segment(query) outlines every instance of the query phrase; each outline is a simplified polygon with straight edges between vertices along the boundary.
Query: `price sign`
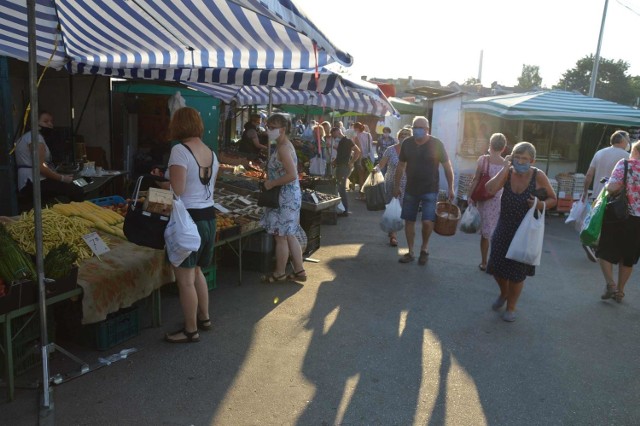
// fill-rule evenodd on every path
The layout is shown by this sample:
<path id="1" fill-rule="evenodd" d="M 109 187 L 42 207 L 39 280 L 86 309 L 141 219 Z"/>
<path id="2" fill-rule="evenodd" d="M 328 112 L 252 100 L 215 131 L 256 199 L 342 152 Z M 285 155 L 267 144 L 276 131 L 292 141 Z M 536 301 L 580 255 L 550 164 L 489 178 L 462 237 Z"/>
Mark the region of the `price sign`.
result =
<path id="1" fill-rule="evenodd" d="M 218 203 L 214 203 L 214 207 L 219 211 L 222 213 L 229 213 L 229 210 L 220 204 Z"/>
<path id="2" fill-rule="evenodd" d="M 103 239 L 95 232 L 93 232 L 82 236 L 84 240 L 94 254 L 99 257 L 101 255 L 110 251 L 109 247 L 105 243 Z"/>
<path id="3" fill-rule="evenodd" d="M 237 198 L 239 199 L 238 200 L 246 205 L 251 205 L 252 203 L 252 202 L 241 196 Z"/>

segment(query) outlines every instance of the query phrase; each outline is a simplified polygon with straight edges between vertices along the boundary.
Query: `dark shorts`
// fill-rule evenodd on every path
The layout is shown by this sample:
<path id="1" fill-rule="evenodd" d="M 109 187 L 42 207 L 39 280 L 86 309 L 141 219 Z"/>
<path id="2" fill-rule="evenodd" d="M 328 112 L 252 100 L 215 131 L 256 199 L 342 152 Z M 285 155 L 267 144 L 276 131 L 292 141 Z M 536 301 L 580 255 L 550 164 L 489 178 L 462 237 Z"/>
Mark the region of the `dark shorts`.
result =
<path id="1" fill-rule="evenodd" d="M 209 267 L 213 260 L 216 229 L 216 219 L 210 219 L 208 220 L 203 220 L 195 221 L 201 240 L 200 247 L 197 252 L 192 252 L 191 255 L 180 264 L 180 267 L 185 268 L 194 268 L 197 266 L 201 268 Z"/>
<path id="2" fill-rule="evenodd" d="M 438 195 L 437 191 L 433 193 L 429 193 L 417 196 L 406 193 L 404 194 L 401 217 L 401 219 L 415 222 L 417 218 L 419 207 L 421 206 L 422 213 L 421 218 L 422 221 L 435 221 L 436 217 L 436 206 Z"/>
<path id="3" fill-rule="evenodd" d="M 633 216 L 629 216 L 626 221 L 618 223 L 603 223 L 602 229 L 596 255 L 599 258 L 614 264 L 622 263 L 624 266 L 631 267 L 637 263 L 640 256 L 640 217 Z"/>

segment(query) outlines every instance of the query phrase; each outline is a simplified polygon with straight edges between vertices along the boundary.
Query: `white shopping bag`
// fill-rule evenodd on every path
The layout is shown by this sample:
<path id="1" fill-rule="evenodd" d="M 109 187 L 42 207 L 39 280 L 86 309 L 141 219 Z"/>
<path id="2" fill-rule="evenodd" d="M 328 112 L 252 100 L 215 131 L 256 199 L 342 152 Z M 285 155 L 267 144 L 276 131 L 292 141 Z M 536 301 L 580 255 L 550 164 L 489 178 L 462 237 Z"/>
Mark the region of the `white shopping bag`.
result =
<path id="1" fill-rule="evenodd" d="M 309 172 L 311 175 L 324 176 L 326 172 L 326 162 L 322 157 L 318 156 L 316 156 L 310 160 L 310 163 Z"/>
<path id="2" fill-rule="evenodd" d="M 385 207 L 385 211 L 382 217 L 380 224 L 381 229 L 385 232 L 396 232 L 402 230 L 404 226 L 404 222 L 401 218 L 402 209 L 400 204 L 399 199 L 394 197 Z"/>
<path id="3" fill-rule="evenodd" d="M 585 203 L 581 200 L 576 200 L 572 205 L 571 209 L 567 218 L 565 221 L 566 224 L 579 220 L 582 216 L 585 208 L 586 208 L 586 203 Z"/>
<path id="4" fill-rule="evenodd" d="M 544 236 L 546 203 L 544 205 L 543 210 L 538 212 L 538 219 L 534 216 L 538 199 L 535 198 L 533 205 L 526 214 L 516 232 L 507 252 L 506 258 L 527 264 L 536 266 L 540 264 Z"/>
<path id="5" fill-rule="evenodd" d="M 465 233 L 474 234 L 480 230 L 481 226 L 481 217 L 479 212 L 477 208 L 473 205 L 469 205 L 462 216 L 460 223 L 460 230 Z"/>
<path id="6" fill-rule="evenodd" d="M 166 248 L 168 257 L 171 263 L 177 267 L 193 252 L 197 251 L 200 247 L 201 239 L 196 225 L 185 207 L 183 202 L 177 197 L 173 202 L 173 207 L 170 219 L 164 232 Z"/>

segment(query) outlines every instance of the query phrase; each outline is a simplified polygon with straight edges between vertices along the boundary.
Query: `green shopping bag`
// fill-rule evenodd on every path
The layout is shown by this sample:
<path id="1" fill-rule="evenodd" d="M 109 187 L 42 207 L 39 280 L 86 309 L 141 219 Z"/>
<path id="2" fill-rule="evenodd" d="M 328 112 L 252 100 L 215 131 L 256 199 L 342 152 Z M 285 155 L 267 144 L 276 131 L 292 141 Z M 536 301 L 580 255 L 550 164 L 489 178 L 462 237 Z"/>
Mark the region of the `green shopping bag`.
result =
<path id="1" fill-rule="evenodd" d="M 582 243 L 588 246 L 597 246 L 601 231 L 608 195 L 607 191 L 603 188 L 598 197 L 594 202 L 590 213 L 585 219 L 582 230 L 580 234 L 580 239 Z"/>

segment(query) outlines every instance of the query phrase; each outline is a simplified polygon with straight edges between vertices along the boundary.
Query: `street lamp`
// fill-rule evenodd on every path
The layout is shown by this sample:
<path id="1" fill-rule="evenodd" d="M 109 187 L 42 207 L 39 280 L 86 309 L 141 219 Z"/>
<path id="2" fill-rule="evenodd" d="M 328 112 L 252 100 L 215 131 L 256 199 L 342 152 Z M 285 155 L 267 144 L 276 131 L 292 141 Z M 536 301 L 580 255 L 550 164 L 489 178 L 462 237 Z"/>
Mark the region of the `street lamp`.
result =
<path id="1" fill-rule="evenodd" d="M 589 97 L 594 97 L 595 88 L 597 79 L 601 47 L 604 28 L 608 6 L 608 0 L 605 0 L 605 3 L 602 18 L 596 53 L 594 59 L 594 63 L 591 78 L 589 92 Z"/>

